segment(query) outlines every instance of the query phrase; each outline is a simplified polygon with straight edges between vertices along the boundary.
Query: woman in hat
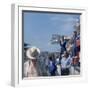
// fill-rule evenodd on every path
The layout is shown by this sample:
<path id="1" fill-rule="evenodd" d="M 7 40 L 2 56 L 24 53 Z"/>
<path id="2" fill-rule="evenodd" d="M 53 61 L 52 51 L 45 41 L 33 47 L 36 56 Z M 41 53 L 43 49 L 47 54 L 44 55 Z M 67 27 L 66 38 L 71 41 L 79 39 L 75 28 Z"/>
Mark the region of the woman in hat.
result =
<path id="1" fill-rule="evenodd" d="M 24 76 L 27 77 L 35 77 L 40 75 L 40 71 L 38 63 L 37 59 L 38 61 L 38 57 L 40 53 L 40 50 L 38 48 L 34 47 L 30 48 L 29 48 L 26 53 L 26 54 L 28 58 L 28 62 L 27 60 L 24 64 Z"/>

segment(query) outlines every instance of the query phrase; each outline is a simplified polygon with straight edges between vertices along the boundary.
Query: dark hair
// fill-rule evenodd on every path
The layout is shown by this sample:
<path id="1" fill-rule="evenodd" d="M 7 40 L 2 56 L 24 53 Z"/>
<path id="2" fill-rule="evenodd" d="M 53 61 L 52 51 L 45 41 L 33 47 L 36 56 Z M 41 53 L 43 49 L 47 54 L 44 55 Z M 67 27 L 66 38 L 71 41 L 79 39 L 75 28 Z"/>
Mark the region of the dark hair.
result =
<path id="1" fill-rule="evenodd" d="M 52 56 L 49 56 L 49 60 L 52 60 Z"/>
<path id="2" fill-rule="evenodd" d="M 66 51 L 63 53 L 66 54 L 66 57 L 70 56 L 68 55 L 70 54 Z"/>

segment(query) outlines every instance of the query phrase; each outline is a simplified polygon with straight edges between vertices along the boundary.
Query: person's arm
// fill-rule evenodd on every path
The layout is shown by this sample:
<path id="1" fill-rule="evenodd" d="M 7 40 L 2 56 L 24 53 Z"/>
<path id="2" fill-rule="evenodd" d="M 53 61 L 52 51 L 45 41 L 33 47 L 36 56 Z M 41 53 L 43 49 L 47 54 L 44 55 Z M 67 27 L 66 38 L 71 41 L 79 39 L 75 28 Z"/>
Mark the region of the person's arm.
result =
<path id="1" fill-rule="evenodd" d="M 67 66 L 65 67 L 70 68 L 72 63 L 72 58 L 69 57 L 69 59 L 67 63 Z"/>

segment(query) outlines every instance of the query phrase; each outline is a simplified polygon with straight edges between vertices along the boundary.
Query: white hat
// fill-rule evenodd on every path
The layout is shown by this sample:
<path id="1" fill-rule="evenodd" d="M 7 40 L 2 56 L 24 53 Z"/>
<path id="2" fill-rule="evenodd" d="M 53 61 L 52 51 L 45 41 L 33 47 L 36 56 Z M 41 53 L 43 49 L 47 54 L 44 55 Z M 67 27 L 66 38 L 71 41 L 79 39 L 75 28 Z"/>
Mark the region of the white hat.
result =
<path id="1" fill-rule="evenodd" d="M 39 54 L 40 54 L 40 50 L 39 49 L 35 47 L 32 47 L 28 49 L 26 53 L 27 57 L 31 59 L 36 59 Z"/>

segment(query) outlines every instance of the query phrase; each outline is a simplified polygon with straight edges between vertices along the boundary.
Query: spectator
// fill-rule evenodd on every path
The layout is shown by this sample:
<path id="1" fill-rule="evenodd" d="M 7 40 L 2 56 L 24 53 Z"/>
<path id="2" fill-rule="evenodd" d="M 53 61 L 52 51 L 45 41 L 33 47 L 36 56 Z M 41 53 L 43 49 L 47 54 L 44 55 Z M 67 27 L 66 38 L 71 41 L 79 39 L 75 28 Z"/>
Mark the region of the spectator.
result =
<path id="1" fill-rule="evenodd" d="M 49 58 L 49 66 L 48 64 L 50 74 L 51 76 L 55 76 L 56 70 L 57 69 L 54 61 L 51 55 Z"/>
<path id="2" fill-rule="evenodd" d="M 40 55 L 40 50 L 38 48 L 34 47 L 30 48 L 29 48 L 26 53 L 28 58 L 28 62 L 27 60 L 24 64 L 24 76 L 27 77 L 33 77 L 41 75 L 40 74 L 40 70 L 38 64 L 38 60 L 37 62 L 38 58 L 39 53 Z"/>
<path id="3" fill-rule="evenodd" d="M 72 57 L 72 52 L 73 44 L 71 39 L 70 39 L 67 44 L 66 47 L 66 49 L 70 56 L 71 55 Z"/>
<path id="4" fill-rule="evenodd" d="M 63 56 L 62 54 L 61 65 L 61 75 L 69 75 L 70 73 L 69 68 L 70 70 L 72 59 L 68 54 L 67 52 L 64 52 Z"/>
<path id="5" fill-rule="evenodd" d="M 57 75 L 61 75 L 61 71 L 60 60 L 59 56 L 57 56 L 56 61 L 57 72 L 56 73 Z"/>
<path id="6" fill-rule="evenodd" d="M 64 37 L 63 35 L 60 41 L 61 51 L 61 53 L 62 55 L 65 50 L 66 52 L 66 42 L 64 38 Z"/>
<path id="7" fill-rule="evenodd" d="M 74 30 L 72 39 L 73 41 L 73 45 L 72 52 L 72 56 L 76 56 L 77 54 L 76 41 L 77 36 L 77 32 L 75 31 Z"/>

